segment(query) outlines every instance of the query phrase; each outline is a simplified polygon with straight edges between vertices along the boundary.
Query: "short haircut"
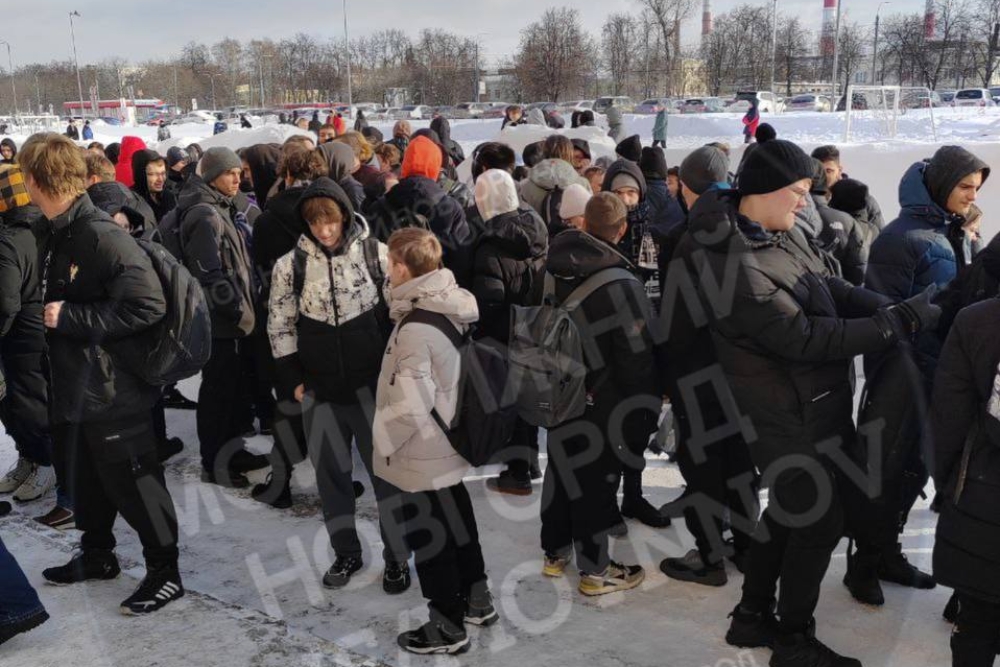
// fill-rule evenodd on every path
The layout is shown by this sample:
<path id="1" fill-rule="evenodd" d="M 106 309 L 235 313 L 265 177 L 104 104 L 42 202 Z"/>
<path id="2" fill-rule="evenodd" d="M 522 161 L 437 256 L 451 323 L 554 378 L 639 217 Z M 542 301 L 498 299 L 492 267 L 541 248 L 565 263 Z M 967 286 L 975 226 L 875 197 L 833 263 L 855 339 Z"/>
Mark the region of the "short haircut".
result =
<path id="1" fill-rule="evenodd" d="M 87 172 L 87 179 L 97 176 L 101 182 L 111 182 L 115 180 L 116 176 L 115 166 L 107 157 L 90 152 L 84 156 Z"/>
<path id="2" fill-rule="evenodd" d="M 277 169 L 277 174 L 284 178 L 290 177 L 295 180 L 307 180 L 311 181 L 328 174 L 329 168 L 322 155 L 319 151 L 299 143 L 292 143 L 285 146 L 282 150 Z"/>
<path id="3" fill-rule="evenodd" d="M 86 191 L 87 167 L 79 147 L 70 139 L 60 134 L 50 133 L 35 134 L 27 140 L 17 156 L 17 161 L 25 175 L 32 178 L 42 192 L 51 197 L 77 197 Z"/>
<path id="4" fill-rule="evenodd" d="M 337 130 L 335 126 L 328 123 L 323 125 L 319 128 L 318 132 L 328 131 L 332 131 L 335 136 L 337 135 Z"/>
<path id="5" fill-rule="evenodd" d="M 166 159 L 162 156 L 157 155 L 156 157 L 150 157 L 146 163 L 146 167 L 153 165 L 162 164 L 165 168 L 167 167 L 166 163 Z"/>
<path id="6" fill-rule="evenodd" d="M 680 176 L 680 170 L 679 166 L 669 167 L 667 173 L 668 177 L 672 176 L 679 178 Z"/>
<path id="7" fill-rule="evenodd" d="M 354 131 L 350 131 L 336 137 L 335 141 L 345 143 L 351 147 L 361 164 L 366 164 L 371 161 L 374 154 L 372 147 L 360 132 Z"/>
<path id="8" fill-rule="evenodd" d="M 388 241 L 389 253 L 393 260 L 406 266 L 413 277 L 418 277 L 440 269 L 442 265 L 443 250 L 440 242 L 432 232 L 414 227 L 399 229 L 391 235 Z"/>
<path id="9" fill-rule="evenodd" d="M 602 178 L 606 175 L 606 170 L 599 166 L 591 166 L 586 169 L 583 174 L 584 178 L 590 180 L 593 176 L 598 176 Z"/>
<path id="10" fill-rule="evenodd" d="M 831 161 L 839 163 L 841 155 L 839 149 L 833 145 L 826 145 L 816 148 L 812 153 L 812 157 L 817 160 L 824 163 Z"/>
<path id="11" fill-rule="evenodd" d="M 383 143 L 378 146 L 374 151 L 382 164 L 387 164 L 393 168 L 400 167 L 402 160 L 402 154 L 395 145 Z"/>
<path id="12" fill-rule="evenodd" d="M 562 135 L 555 134 L 545 138 L 543 146 L 543 153 L 546 159 L 561 159 L 572 165 L 575 156 L 574 147 L 570 139 Z"/>
<path id="13" fill-rule="evenodd" d="M 105 146 L 101 142 L 93 141 L 87 146 L 87 150 L 92 150 L 96 149 L 104 152 Z"/>
<path id="14" fill-rule="evenodd" d="M 315 140 L 309 136 L 301 135 L 294 135 L 287 138 L 282 146 L 288 146 L 292 144 L 299 144 L 311 148 L 315 146 Z"/>
<path id="15" fill-rule="evenodd" d="M 303 202 L 301 211 L 303 219 L 309 224 L 318 224 L 323 221 L 344 223 L 344 217 L 343 212 L 335 200 L 328 197 L 312 197 Z"/>
<path id="16" fill-rule="evenodd" d="M 473 157 L 472 175 L 474 179 L 486 171 L 493 169 L 498 169 L 512 174 L 516 164 L 516 156 L 513 149 L 509 145 L 498 142 L 487 142 L 478 146 L 474 152 Z"/>

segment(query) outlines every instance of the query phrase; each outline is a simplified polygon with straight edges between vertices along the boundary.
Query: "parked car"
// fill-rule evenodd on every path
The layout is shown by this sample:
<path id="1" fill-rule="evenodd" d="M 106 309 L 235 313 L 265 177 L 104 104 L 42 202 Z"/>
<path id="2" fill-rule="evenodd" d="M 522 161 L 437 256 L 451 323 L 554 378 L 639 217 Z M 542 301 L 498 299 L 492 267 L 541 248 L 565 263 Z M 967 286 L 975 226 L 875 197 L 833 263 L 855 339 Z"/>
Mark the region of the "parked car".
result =
<path id="1" fill-rule="evenodd" d="M 944 106 L 954 106 L 955 96 L 957 95 L 957 91 L 953 90 L 947 90 L 943 91 L 936 91 L 940 98 Z"/>
<path id="2" fill-rule="evenodd" d="M 781 113 L 784 109 L 784 104 L 783 99 L 771 92 L 767 91 L 738 91 L 735 96 L 734 104 L 730 105 L 729 111 L 746 113 L 755 99 L 758 105 L 758 109 L 760 113 Z"/>
<path id="3" fill-rule="evenodd" d="M 995 86 L 988 89 L 995 101 L 1000 98 L 1000 87 Z"/>
<path id="4" fill-rule="evenodd" d="M 595 113 L 606 114 L 609 108 L 613 106 L 626 113 L 631 113 L 635 106 L 634 101 L 629 97 L 619 96 L 613 97 L 601 97 L 594 101 L 593 110 Z"/>
<path id="5" fill-rule="evenodd" d="M 558 112 L 560 108 L 558 104 L 551 102 L 538 102 L 529 104 L 525 108 L 525 113 L 535 109 L 540 109 L 546 113 Z"/>
<path id="6" fill-rule="evenodd" d="M 217 119 L 216 114 L 218 112 L 203 110 L 195 110 L 184 115 L 177 119 L 176 123 L 214 123 Z"/>
<path id="7" fill-rule="evenodd" d="M 975 88 L 973 89 L 966 89 L 959 91 L 956 95 L 954 105 L 957 107 L 978 107 L 983 108 L 996 106 L 990 91 L 986 89 Z"/>
<path id="8" fill-rule="evenodd" d="M 465 114 L 464 118 L 478 118 L 491 107 L 488 103 L 467 102 L 456 105 L 455 108 L 457 112 Z"/>
<path id="9" fill-rule="evenodd" d="M 592 110 L 594 105 L 594 100 L 579 100 L 577 101 L 571 101 L 565 102 L 560 105 L 560 110 L 566 115 L 570 115 L 573 113 L 588 110 Z"/>
<path id="10" fill-rule="evenodd" d="M 511 105 L 504 103 L 491 103 L 490 108 L 481 114 L 480 119 L 497 119 L 504 118 L 506 113 L 506 108 Z"/>
<path id="11" fill-rule="evenodd" d="M 791 99 L 786 108 L 788 112 L 806 111 L 819 112 L 828 112 L 832 110 L 832 102 L 829 97 L 823 95 L 813 94 L 804 94 L 795 96 Z"/>
<path id="12" fill-rule="evenodd" d="M 719 113 L 726 110 L 722 100 L 717 97 L 705 97 L 703 98 L 694 98 L 686 100 L 684 104 L 681 108 L 681 114 Z"/>
<path id="13" fill-rule="evenodd" d="M 432 116 L 432 112 L 431 108 L 425 105 L 407 105 L 400 108 L 392 118 L 398 120 L 404 119 L 407 120 L 419 120 L 428 119 Z"/>
<path id="14" fill-rule="evenodd" d="M 648 115 L 657 114 L 662 110 L 669 107 L 671 100 L 667 98 L 652 98 L 644 101 L 635 107 L 634 113 Z"/>
<path id="15" fill-rule="evenodd" d="M 863 93 L 854 93 L 852 97 L 852 110 L 869 110 L 869 100 Z M 846 110 L 846 95 L 842 95 L 837 105 L 836 111 L 840 112 Z"/>
<path id="16" fill-rule="evenodd" d="M 900 101 L 900 107 L 904 109 L 917 109 L 938 108 L 946 105 L 945 104 L 938 93 L 931 91 L 912 91 L 903 95 Z"/>

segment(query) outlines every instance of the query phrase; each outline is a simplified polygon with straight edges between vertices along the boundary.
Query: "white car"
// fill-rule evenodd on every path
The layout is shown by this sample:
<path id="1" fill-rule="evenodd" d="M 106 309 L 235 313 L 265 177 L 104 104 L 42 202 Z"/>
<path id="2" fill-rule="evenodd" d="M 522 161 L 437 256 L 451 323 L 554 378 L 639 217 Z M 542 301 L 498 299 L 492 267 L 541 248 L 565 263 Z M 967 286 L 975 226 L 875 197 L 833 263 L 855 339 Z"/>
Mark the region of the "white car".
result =
<path id="1" fill-rule="evenodd" d="M 967 89 L 961 90 L 955 95 L 954 104 L 955 107 L 994 107 L 996 104 L 989 90 L 978 88 L 976 89 Z"/>
<path id="2" fill-rule="evenodd" d="M 768 91 L 741 91 L 736 94 L 734 102 L 728 106 L 727 111 L 738 112 L 746 112 L 750 107 L 751 102 L 755 99 L 757 100 L 758 109 L 760 113 L 779 113 L 784 111 L 784 101 L 773 93 Z"/>
<path id="3" fill-rule="evenodd" d="M 579 112 L 593 109 L 594 104 L 594 100 L 579 100 L 577 101 L 569 101 L 560 104 L 560 109 L 566 113 L 572 114 L 574 112 Z"/>
<path id="4" fill-rule="evenodd" d="M 467 114 L 467 118 L 480 118 L 485 112 L 489 111 L 492 107 L 491 103 L 484 103 L 468 102 L 459 104 L 456 107 L 460 114 Z"/>
<path id="5" fill-rule="evenodd" d="M 829 112 L 832 108 L 832 103 L 829 97 L 815 94 L 802 94 L 794 97 L 790 100 L 786 108 L 787 112 L 809 111 L 816 112 Z"/>
<path id="6" fill-rule="evenodd" d="M 398 120 L 421 120 L 432 117 L 432 109 L 425 105 L 407 105 L 400 108 L 392 117 Z"/>
<path id="7" fill-rule="evenodd" d="M 196 110 L 186 114 L 178 119 L 174 124 L 185 123 L 213 123 L 217 121 L 216 112 L 204 110 Z"/>

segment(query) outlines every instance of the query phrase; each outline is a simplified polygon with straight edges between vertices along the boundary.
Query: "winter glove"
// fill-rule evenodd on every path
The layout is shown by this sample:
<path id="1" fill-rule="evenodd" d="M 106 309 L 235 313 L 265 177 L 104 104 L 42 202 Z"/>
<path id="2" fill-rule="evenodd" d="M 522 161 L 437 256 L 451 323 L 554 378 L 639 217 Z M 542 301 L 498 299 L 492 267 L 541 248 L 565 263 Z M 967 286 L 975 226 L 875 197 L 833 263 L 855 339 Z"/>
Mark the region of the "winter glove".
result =
<path id="1" fill-rule="evenodd" d="M 936 286 L 932 286 L 922 293 L 903 302 L 881 310 L 876 315 L 876 322 L 887 338 L 891 337 L 900 340 L 908 339 L 921 331 L 935 329 L 942 314 L 941 307 L 932 302 L 938 291 Z"/>

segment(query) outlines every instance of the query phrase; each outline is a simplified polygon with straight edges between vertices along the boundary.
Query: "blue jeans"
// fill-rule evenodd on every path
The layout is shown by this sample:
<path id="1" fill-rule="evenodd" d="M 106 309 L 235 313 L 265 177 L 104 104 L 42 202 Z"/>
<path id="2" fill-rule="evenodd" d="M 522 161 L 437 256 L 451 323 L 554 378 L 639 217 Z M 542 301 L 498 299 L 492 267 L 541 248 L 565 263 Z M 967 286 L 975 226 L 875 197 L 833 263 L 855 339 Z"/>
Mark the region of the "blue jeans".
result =
<path id="1" fill-rule="evenodd" d="M 0 537 L 0 625 L 7 625 L 20 621 L 44 608 L 35 591 L 28 581 L 21 568 Z"/>

